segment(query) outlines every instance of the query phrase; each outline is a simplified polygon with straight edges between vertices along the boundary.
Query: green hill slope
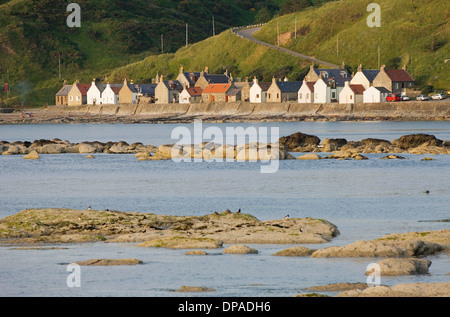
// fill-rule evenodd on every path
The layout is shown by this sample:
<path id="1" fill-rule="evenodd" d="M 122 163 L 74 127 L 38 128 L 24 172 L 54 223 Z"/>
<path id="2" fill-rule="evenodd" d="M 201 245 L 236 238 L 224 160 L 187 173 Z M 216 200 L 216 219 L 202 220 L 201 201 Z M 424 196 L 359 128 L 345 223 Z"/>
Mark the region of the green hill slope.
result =
<path id="1" fill-rule="evenodd" d="M 271 20 L 265 27 L 255 34 L 256 38 L 271 43 L 277 43 L 277 24 L 281 34 L 292 33 L 292 37 L 286 41 L 283 47 L 338 64 L 345 62 L 354 71 L 360 63 L 365 69 L 378 68 L 378 47 L 379 47 L 381 65 L 385 64 L 387 68 L 400 68 L 405 64 L 419 85 L 431 85 L 439 89 L 450 89 L 450 60 L 445 62 L 450 56 L 450 2 L 446 0 L 376 0 L 346 0 L 326 3 L 320 8 L 310 9 Z M 381 27 L 371 28 L 367 26 L 367 18 L 371 12 L 367 12 L 367 5 L 373 2 L 378 3 L 381 8 Z M 297 20 L 297 38 L 295 38 L 295 20 Z"/>
<path id="2" fill-rule="evenodd" d="M 116 68 L 140 60 L 151 54 L 159 54 L 161 50 L 161 35 L 164 35 L 164 52 L 174 52 L 186 43 L 186 22 L 189 26 L 189 43 L 195 43 L 213 35 L 212 16 L 216 34 L 232 26 L 249 24 L 254 21 L 256 9 L 263 4 L 263 0 L 111 0 L 82 0 L 74 1 L 81 6 L 81 28 L 69 28 L 66 23 L 66 17 L 70 14 L 65 10 L 71 1 L 51 0 L 0 0 L 0 105 L 35 104 L 35 105 L 52 104 L 55 93 L 65 79 L 71 82 L 77 79 L 90 81 L 94 77 L 103 78 Z M 11 91 L 10 100 L 5 100 L 4 83 L 8 80 L 7 71 L 8 69 Z M 61 68 L 61 79 L 59 75 Z"/>

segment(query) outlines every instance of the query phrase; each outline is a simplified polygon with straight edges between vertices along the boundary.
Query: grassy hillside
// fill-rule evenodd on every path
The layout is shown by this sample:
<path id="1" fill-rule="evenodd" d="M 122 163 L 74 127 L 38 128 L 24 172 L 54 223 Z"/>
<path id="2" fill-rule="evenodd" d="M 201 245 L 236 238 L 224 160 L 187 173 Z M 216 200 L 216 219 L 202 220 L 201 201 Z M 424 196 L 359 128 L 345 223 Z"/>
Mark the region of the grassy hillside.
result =
<path id="1" fill-rule="evenodd" d="M 131 78 L 136 82 L 149 83 L 158 73 L 164 75 L 164 77 L 173 79 L 177 77 L 181 65 L 188 71 L 201 71 L 208 65 L 210 73 L 222 73 L 227 70 L 236 78 L 240 77 L 244 78 L 248 76 L 250 80 L 255 76 L 264 81 L 270 81 L 273 76 L 282 77 L 286 75 L 291 79 L 303 78 L 309 68 L 309 62 L 287 55 L 276 50 L 265 47 L 240 38 L 233 34 L 229 30 L 198 43 L 182 48 L 175 53 L 152 56 L 148 57 L 144 60 L 116 69 L 109 77 L 118 83 L 125 78 Z"/>
<path id="2" fill-rule="evenodd" d="M 258 8 L 264 5 L 267 0 L 94 0 L 75 0 L 81 6 L 81 28 L 69 28 L 66 23 L 67 11 L 67 4 L 74 1 L 49 0 L 0 0 L 0 105 L 6 103 L 10 105 L 31 104 L 40 105 L 53 103 L 55 93 L 65 79 L 72 83 L 75 79 L 90 81 L 93 77 L 104 78 L 115 68 L 140 60 L 147 56 L 161 53 L 161 35 L 164 35 L 164 52 L 174 52 L 185 44 L 185 24 L 189 24 L 189 42 L 194 43 L 211 36 L 213 32 L 212 17 L 214 17 L 216 34 L 232 26 L 252 24 Z M 6 69 L 9 69 L 9 78 L 11 90 L 11 98 L 7 101 L 3 86 L 7 79 Z M 59 76 L 59 67 L 61 61 L 61 80 Z"/>
<path id="3" fill-rule="evenodd" d="M 431 85 L 438 89 L 450 89 L 450 62 L 443 62 L 450 57 L 450 3 L 446 0 L 380 0 L 376 1 L 368 0 L 347 0 L 327 3 L 321 7 L 283 16 L 270 21 L 255 37 L 270 43 L 277 43 L 277 23 L 281 33 L 295 32 L 295 19 L 297 19 L 297 39 L 293 38 L 284 45 L 284 47 L 340 65 L 343 60 L 354 71 L 360 63 L 366 68 L 378 68 L 378 47 L 380 47 L 381 64 L 385 64 L 389 68 L 400 68 L 405 64 L 419 85 Z M 371 28 L 367 26 L 366 20 L 370 13 L 366 10 L 368 3 L 377 2 L 381 7 L 381 28 Z"/>

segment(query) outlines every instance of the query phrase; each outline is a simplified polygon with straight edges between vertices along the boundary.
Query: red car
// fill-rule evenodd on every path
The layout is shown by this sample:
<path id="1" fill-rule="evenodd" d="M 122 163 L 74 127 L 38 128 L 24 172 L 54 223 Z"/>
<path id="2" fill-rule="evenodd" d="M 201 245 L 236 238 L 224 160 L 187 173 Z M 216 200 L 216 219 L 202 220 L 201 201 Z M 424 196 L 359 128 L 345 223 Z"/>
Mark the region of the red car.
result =
<path id="1" fill-rule="evenodd" d="M 401 101 L 401 95 L 399 94 L 392 93 L 390 94 L 386 97 L 387 102 L 388 101 L 393 101 L 393 102 L 397 101 Z"/>

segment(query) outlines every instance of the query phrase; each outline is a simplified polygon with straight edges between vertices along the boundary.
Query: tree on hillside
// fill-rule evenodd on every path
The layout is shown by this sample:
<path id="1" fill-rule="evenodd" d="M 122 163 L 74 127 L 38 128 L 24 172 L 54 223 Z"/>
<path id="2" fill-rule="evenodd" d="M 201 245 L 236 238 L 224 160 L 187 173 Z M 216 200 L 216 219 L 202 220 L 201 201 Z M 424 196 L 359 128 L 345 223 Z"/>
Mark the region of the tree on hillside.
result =
<path id="1" fill-rule="evenodd" d="M 266 7 L 262 7 L 257 13 L 255 17 L 255 23 L 265 23 L 271 20 L 272 18 L 272 14 Z"/>
<path id="2" fill-rule="evenodd" d="M 285 14 L 289 14 L 295 12 L 300 11 L 312 5 L 310 1 L 311 0 L 287 0 L 281 5 L 280 10 L 280 14 L 284 15 Z"/>

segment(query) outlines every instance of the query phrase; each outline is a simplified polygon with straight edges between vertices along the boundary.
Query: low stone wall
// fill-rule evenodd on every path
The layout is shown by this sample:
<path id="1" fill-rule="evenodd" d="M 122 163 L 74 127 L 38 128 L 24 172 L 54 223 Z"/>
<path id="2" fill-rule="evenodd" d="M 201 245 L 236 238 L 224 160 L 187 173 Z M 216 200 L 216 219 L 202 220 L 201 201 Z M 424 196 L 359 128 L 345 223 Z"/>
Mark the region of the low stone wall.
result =
<path id="1" fill-rule="evenodd" d="M 251 118 L 278 117 L 334 117 L 375 118 L 379 117 L 388 118 L 407 118 L 428 120 L 433 119 L 450 120 L 450 100 L 432 101 L 421 102 L 417 101 L 364 104 L 340 104 L 336 103 L 328 104 L 271 103 L 255 104 L 246 102 L 224 103 L 171 104 L 109 105 L 92 105 L 73 107 L 57 108 L 63 111 L 74 113 L 86 113 L 94 115 L 99 115 L 147 117 L 172 117 L 176 116 L 180 118 L 187 117 L 247 117 Z"/>

